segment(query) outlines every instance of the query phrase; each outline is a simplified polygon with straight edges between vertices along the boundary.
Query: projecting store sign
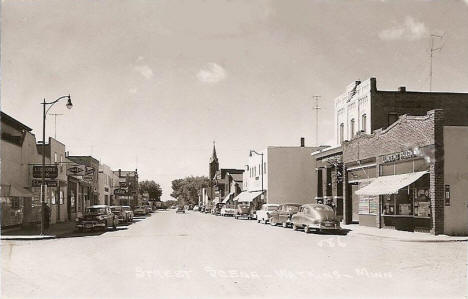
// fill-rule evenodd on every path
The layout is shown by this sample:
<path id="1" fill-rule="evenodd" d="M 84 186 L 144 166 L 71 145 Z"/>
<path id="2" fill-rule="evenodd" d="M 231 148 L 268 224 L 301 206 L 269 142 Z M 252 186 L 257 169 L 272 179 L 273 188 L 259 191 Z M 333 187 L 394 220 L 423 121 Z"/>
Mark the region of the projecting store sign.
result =
<path id="1" fill-rule="evenodd" d="M 46 165 L 48 166 L 44 166 L 44 172 L 45 178 L 51 178 L 53 179 L 57 178 L 58 174 L 58 167 L 55 165 Z M 42 178 L 42 166 L 33 166 L 33 178 Z"/>
<path id="2" fill-rule="evenodd" d="M 58 186 L 58 182 L 55 180 L 45 180 L 45 184 L 49 187 L 56 187 Z M 32 182 L 32 187 L 40 187 L 42 183 L 42 180 L 40 179 L 33 179 Z"/>
<path id="3" fill-rule="evenodd" d="M 114 192 L 115 195 L 127 195 L 127 190 L 123 189 L 115 189 Z"/>
<path id="4" fill-rule="evenodd" d="M 67 175 L 81 176 L 85 174 L 85 166 L 83 165 L 75 165 L 73 166 L 68 168 L 67 171 Z"/>

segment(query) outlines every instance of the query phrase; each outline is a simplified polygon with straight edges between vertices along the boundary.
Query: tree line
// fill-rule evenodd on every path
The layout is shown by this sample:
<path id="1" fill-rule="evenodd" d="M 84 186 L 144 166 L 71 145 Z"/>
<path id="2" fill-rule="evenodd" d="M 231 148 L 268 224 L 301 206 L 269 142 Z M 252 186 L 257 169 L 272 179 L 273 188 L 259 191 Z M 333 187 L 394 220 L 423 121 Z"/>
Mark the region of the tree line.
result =
<path id="1" fill-rule="evenodd" d="M 199 193 L 201 189 L 209 186 L 209 181 L 208 177 L 204 176 L 190 176 L 180 179 L 176 179 L 172 181 L 172 191 L 171 196 L 176 199 L 179 205 L 197 205 L 198 203 Z"/>

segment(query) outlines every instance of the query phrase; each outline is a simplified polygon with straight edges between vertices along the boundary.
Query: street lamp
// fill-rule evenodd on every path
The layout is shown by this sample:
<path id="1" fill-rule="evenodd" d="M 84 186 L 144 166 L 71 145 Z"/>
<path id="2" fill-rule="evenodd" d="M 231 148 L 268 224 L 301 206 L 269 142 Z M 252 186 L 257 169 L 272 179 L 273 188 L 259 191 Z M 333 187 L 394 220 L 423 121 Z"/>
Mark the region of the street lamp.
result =
<path id="1" fill-rule="evenodd" d="M 259 153 L 254 150 L 250 150 L 250 155 L 251 157 L 253 152 L 254 153 L 261 156 L 261 170 L 260 168 L 261 174 L 261 182 L 262 198 L 264 195 L 263 178 L 264 168 L 263 170 L 264 166 L 263 158 L 264 154 L 263 153 Z"/>
<path id="2" fill-rule="evenodd" d="M 56 103 L 63 99 L 67 98 L 68 100 L 66 106 L 70 110 L 73 106 L 70 95 L 60 97 L 52 102 L 47 102 L 44 98 L 42 103 L 43 107 L 43 121 L 42 156 L 42 163 L 41 176 L 42 180 L 41 185 L 41 236 L 44 232 L 44 219 L 45 213 L 44 215 L 45 195 L 45 139 L 45 126 L 46 116 L 48 112 L 52 107 Z M 46 109 L 47 104 L 50 106 Z"/>

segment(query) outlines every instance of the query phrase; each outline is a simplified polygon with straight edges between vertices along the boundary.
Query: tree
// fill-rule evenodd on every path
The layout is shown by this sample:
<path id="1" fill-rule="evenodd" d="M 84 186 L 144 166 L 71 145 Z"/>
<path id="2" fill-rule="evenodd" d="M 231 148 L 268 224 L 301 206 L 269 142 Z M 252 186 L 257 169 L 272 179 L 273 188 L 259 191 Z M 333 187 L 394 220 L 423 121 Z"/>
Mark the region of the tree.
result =
<path id="1" fill-rule="evenodd" d="M 199 176 L 195 177 L 191 175 L 190 177 L 186 177 L 182 179 L 177 179 L 172 181 L 172 187 L 173 191 L 171 196 L 177 199 L 179 205 L 183 205 L 187 204 L 196 205 L 198 202 L 198 196 L 201 189 L 209 186 L 209 179 L 204 176 Z"/>
<path id="2" fill-rule="evenodd" d="M 139 186 L 140 194 L 143 194 L 144 192 L 148 192 L 150 200 L 160 201 L 160 199 L 162 194 L 162 190 L 159 184 L 152 180 L 151 181 L 147 180 L 139 182 Z"/>

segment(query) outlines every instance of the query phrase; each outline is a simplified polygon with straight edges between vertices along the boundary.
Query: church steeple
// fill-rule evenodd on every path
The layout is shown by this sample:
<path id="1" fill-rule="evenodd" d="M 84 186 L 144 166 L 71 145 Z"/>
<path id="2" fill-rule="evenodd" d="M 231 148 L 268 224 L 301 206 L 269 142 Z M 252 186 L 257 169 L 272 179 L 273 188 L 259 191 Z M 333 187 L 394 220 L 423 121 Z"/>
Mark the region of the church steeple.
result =
<path id="1" fill-rule="evenodd" d="M 216 155 L 215 141 L 213 141 L 213 148 L 212 157 L 210 159 L 210 163 L 212 163 L 214 161 L 218 161 L 217 154 Z"/>
<path id="2" fill-rule="evenodd" d="M 217 170 L 218 172 L 219 168 L 219 164 L 218 159 L 216 152 L 215 143 L 213 140 L 213 150 L 212 155 L 210 159 L 209 166 L 209 172 L 210 180 L 213 179 L 214 176 Z"/>

